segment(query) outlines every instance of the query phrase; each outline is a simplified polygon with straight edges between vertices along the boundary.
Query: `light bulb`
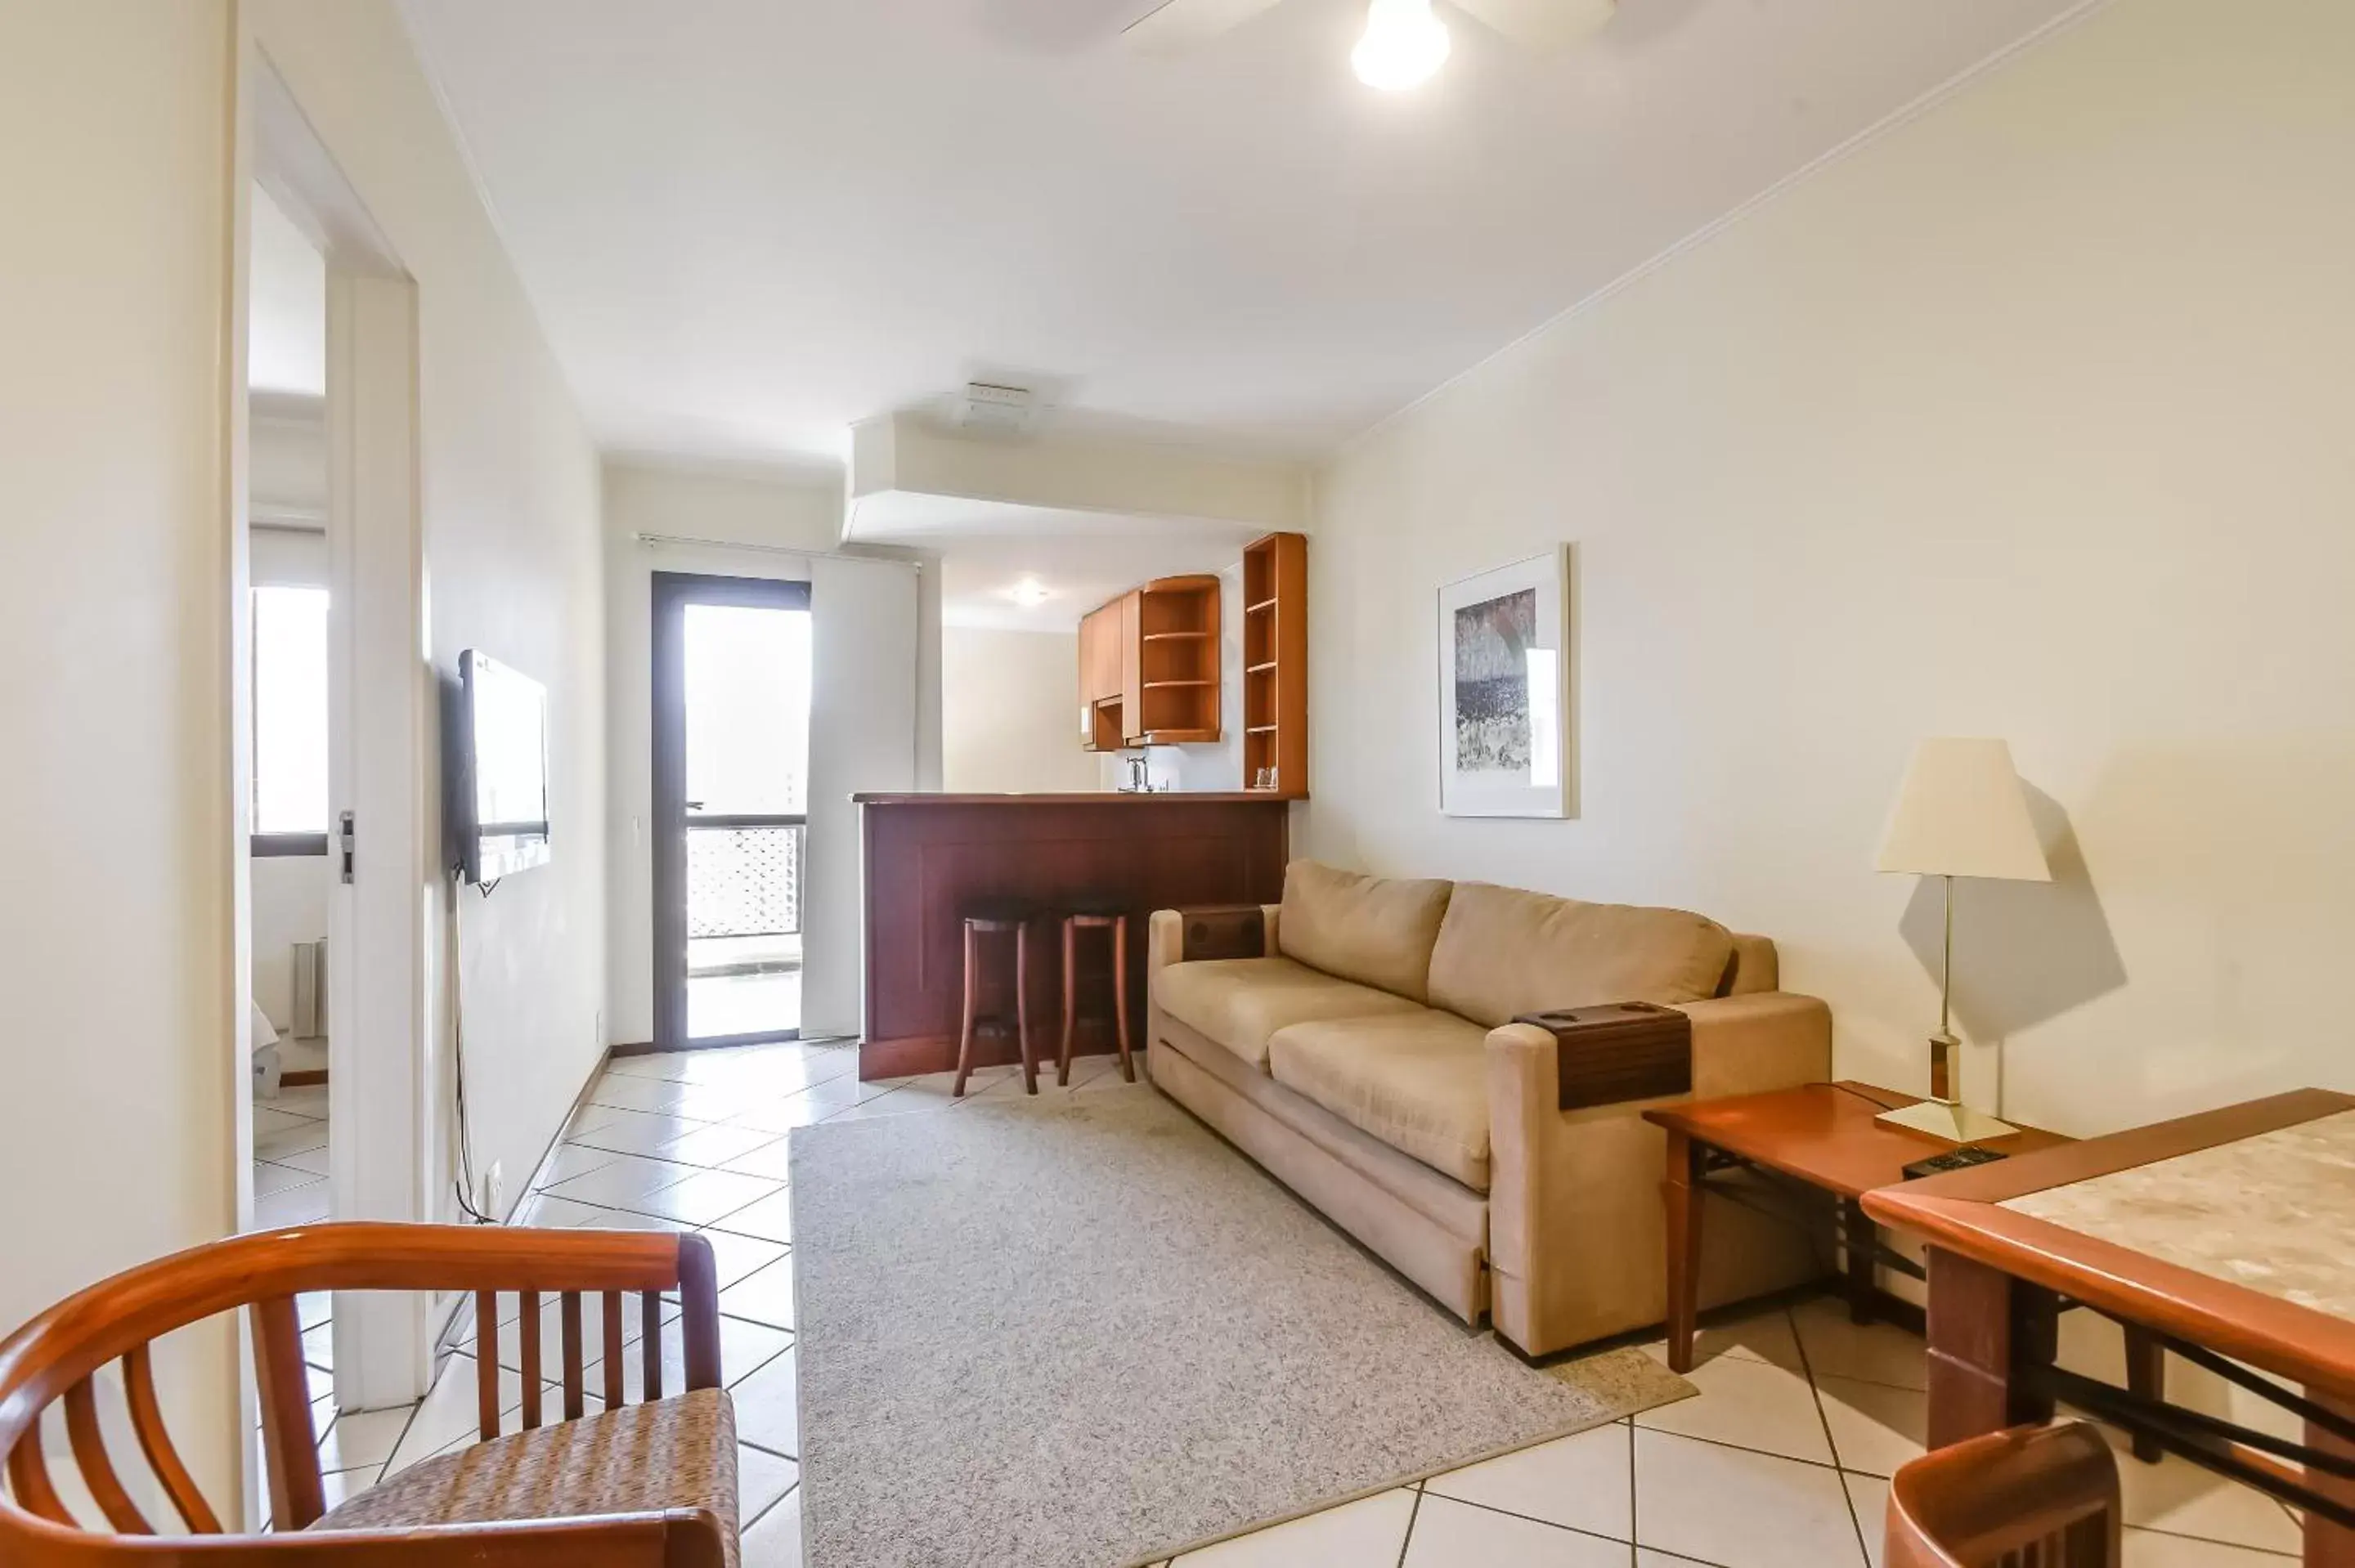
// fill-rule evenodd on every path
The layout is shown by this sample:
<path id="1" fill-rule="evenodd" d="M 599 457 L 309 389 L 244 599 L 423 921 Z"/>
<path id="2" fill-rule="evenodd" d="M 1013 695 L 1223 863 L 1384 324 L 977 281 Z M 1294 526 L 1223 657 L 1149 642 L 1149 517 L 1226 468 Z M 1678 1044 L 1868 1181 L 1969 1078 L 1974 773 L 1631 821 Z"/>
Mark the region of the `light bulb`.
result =
<path id="1" fill-rule="evenodd" d="M 1008 597 L 1024 609 L 1035 609 L 1055 596 L 1053 590 L 1035 577 L 1025 577 L 1018 580 L 1007 590 Z"/>
<path id="2" fill-rule="evenodd" d="M 1431 0 L 1371 0 L 1366 30 L 1350 57 L 1357 75 L 1368 85 L 1385 90 L 1401 90 L 1421 85 L 1437 72 L 1450 54 L 1450 32 L 1433 12 Z"/>

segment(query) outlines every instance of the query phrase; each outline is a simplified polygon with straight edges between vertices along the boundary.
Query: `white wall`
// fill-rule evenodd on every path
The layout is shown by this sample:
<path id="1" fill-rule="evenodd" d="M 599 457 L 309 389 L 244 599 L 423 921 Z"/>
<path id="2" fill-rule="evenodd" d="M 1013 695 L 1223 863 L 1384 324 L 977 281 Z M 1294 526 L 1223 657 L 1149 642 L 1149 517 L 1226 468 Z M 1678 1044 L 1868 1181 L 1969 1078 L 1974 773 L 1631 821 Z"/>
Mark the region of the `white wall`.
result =
<path id="1" fill-rule="evenodd" d="M 656 570 L 810 581 L 811 559 L 794 551 L 833 551 L 838 537 L 843 498 L 839 485 L 616 461 L 607 467 L 605 481 L 608 618 L 610 857 L 613 878 L 607 932 L 609 1039 L 619 1044 L 650 1041 L 654 1025 L 651 850 L 648 833 L 652 807 L 651 577 Z M 918 788 L 939 788 L 942 773 L 942 662 L 938 562 L 922 558 L 916 614 L 916 761 Z M 856 836 L 823 844 L 812 834 L 812 856 L 857 858 Z M 641 543 L 640 535 L 711 542 L 698 545 Z M 873 555 L 897 559 L 908 553 L 877 549 Z M 821 763 L 813 756 L 814 784 Z"/>
<path id="2" fill-rule="evenodd" d="M 291 1032 L 293 1002 L 292 944 L 322 939 L 327 935 L 329 897 L 336 882 L 336 862 L 323 856 L 264 856 L 250 861 L 249 917 L 252 999 L 282 1036 Z M 327 537 L 321 532 L 257 525 L 249 534 L 250 579 L 253 586 L 328 587 Z M 281 421 L 256 417 L 250 424 L 254 461 L 248 484 L 257 511 L 264 490 L 260 452 L 276 445 L 278 493 L 316 491 L 323 510 L 326 476 L 308 474 L 300 454 L 310 452 L 323 470 L 326 460 L 323 427 L 316 427 L 306 440 L 296 426 L 292 441 Z M 303 1069 L 325 1065 L 314 1045 L 286 1053 L 287 1064 Z"/>
<path id="3" fill-rule="evenodd" d="M 297 0 L 246 0 L 247 25 L 419 289 L 420 457 L 432 666 L 453 678 L 461 649 L 479 647 L 546 683 L 550 693 L 551 809 L 556 849 L 551 865 L 507 879 L 487 901 L 466 892 L 462 958 L 471 1118 L 477 1168 L 503 1163 L 515 1198 L 602 1054 L 605 882 L 603 590 L 599 461 L 569 389 L 412 50 L 393 0 L 354 0 L 324 8 Z M 432 1171 L 450 1169 L 448 1107 L 435 1104 Z M 432 948 L 442 1004 L 449 1000 L 436 938 Z M 450 1083 L 446 1044 L 429 1081 Z M 445 1216 L 456 1213 L 445 1181 L 438 1185 Z M 429 786 L 438 800 L 438 760 Z"/>
<path id="4" fill-rule="evenodd" d="M 0 858 L 18 895 L 0 902 L 0 980 L 12 1001 L 6 1093 L 0 1096 L 0 1322 L 13 1326 L 73 1289 L 131 1264 L 225 1234 L 235 1222 L 234 832 L 229 693 L 232 531 L 226 502 L 229 461 L 229 7 L 219 0 L 89 0 L 87 4 L 0 7 L 0 703 L 16 764 L 0 774 Z M 181 1448 L 214 1497 L 234 1499 L 233 1341 L 225 1327 L 165 1342 L 159 1371 Z"/>
<path id="5" fill-rule="evenodd" d="M 2355 10 L 2338 0 L 2280 0 L 2223 11 L 2201 0 L 2136 0 L 2101 9 L 1620 290 L 1491 361 L 1367 438 L 1327 475 L 1312 579 L 1316 753 L 1305 848 L 1386 871 L 1486 878 L 1599 898 L 1681 904 L 1781 941 L 1786 984 L 1831 1000 L 1842 1073 L 1916 1086 L 1936 1008 L 1934 895 L 1870 866 L 1911 743 L 1931 735 L 2008 736 L 2052 840 L 2059 886 L 1966 885 L 1957 987 L 1970 1097 L 2021 1116 L 2083 1134 L 2306 1083 L 2355 1088 L 2355 1061 L 2326 992 L 2355 945 L 2354 481 L 2346 414 L 2355 348 Z M 1563 823 L 1449 821 L 1436 813 L 1433 595 L 1441 582 L 1577 540 L 1582 818 Z"/>
<path id="6" fill-rule="evenodd" d="M 1099 789 L 1098 756 L 1082 748 L 1079 728 L 1077 633 L 1024 631 L 949 626 L 943 630 L 943 786 L 952 792 L 1051 792 Z"/>

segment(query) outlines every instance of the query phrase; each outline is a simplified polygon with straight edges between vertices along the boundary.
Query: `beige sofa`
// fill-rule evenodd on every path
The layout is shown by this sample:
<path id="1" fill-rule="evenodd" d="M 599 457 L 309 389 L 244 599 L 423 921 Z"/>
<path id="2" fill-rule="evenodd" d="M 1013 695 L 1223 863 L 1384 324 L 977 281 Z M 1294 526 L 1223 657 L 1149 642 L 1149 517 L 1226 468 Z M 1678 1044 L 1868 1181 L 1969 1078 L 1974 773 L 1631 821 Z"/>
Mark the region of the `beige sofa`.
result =
<path id="1" fill-rule="evenodd" d="M 1157 911 L 1149 936 L 1148 1059 L 1152 1081 L 1469 1324 L 1488 1316 L 1498 1333 L 1532 1357 L 1661 1321 L 1665 1311 L 1662 1132 L 1639 1115 L 1654 1100 L 1559 1110 L 1555 1036 L 1511 1018 L 1547 1010 L 1638 1000 L 1678 1006 L 1692 1021 L 1692 1092 L 1709 1097 L 1792 1086 L 1828 1076 L 1831 1020 L 1821 1001 L 1779 991 L 1774 945 L 1681 911 L 1588 904 L 1482 884 L 1378 879 L 1299 861 L 1288 867 L 1283 902 L 1253 912 Z M 1789 1222 L 1717 1198 L 1705 1215 L 1703 1306 L 1799 1284 L 1824 1271 L 1814 1237 Z"/>

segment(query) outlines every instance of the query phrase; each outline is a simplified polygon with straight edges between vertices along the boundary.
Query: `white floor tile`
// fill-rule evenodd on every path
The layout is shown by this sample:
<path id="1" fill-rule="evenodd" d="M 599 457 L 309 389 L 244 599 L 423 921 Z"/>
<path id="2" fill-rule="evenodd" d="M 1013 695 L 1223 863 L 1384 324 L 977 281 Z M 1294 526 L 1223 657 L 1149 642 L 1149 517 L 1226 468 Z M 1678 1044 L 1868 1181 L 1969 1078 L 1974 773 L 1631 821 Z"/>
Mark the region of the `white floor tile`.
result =
<path id="1" fill-rule="evenodd" d="M 711 1123 L 670 1114 L 612 1109 L 593 1124 L 573 1132 L 567 1141 L 616 1153 L 656 1157 L 666 1145 Z"/>
<path id="2" fill-rule="evenodd" d="M 436 1382 L 420 1406 L 387 1464 L 386 1475 L 392 1475 L 453 1445 L 479 1438 L 479 1410 L 474 1361 L 469 1356 L 453 1354 L 447 1359 Z M 502 1370 L 500 1380 L 502 1414 L 511 1416 L 522 1404 L 522 1380 L 514 1371 Z M 561 1414 L 560 1395 L 544 1393 L 543 1411 Z M 517 1429 L 517 1424 L 509 1418 L 506 1429 Z"/>
<path id="3" fill-rule="evenodd" d="M 793 1327 L 794 1262 L 789 1255 L 760 1269 L 719 1293 L 720 1312 L 789 1330 Z"/>
<path id="4" fill-rule="evenodd" d="M 274 1135 L 293 1132 L 316 1123 L 319 1118 L 301 1116 L 283 1110 L 275 1109 L 266 1104 L 257 1103 L 252 1107 L 252 1134 L 257 1145 L 261 1139 Z"/>
<path id="5" fill-rule="evenodd" d="M 542 1192 L 529 1194 L 509 1222 L 517 1227 L 567 1228 L 581 1226 L 597 1228 L 599 1217 L 612 1212 Z"/>
<path id="6" fill-rule="evenodd" d="M 627 1205 L 634 1209 L 697 1226 L 716 1224 L 762 1198 L 783 1190 L 780 1183 L 738 1173 L 702 1169 L 677 1182 L 664 1187 Z"/>
<path id="7" fill-rule="evenodd" d="M 322 1178 L 329 1174 L 329 1150 L 323 1144 L 318 1148 L 285 1153 L 279 1157 L 276 1163 Z"/>
<path id="8" fill-rule="evenodd" d="M 740 1520 L 756 1520 L 781 1500 L 798 1482 L 798 1466 L 793 1461 L 740 1443 L 738 1454 Z"/>
<path id="9" fill-rule="evenodd" d="M 718 1228 L 778 1244 L 790 1244 L 792 1237 L 790 1190 L 778 1190 L 732 1213 L 718 1223 Z"/>
<path id="10" fill-rule="evenodd" d="M 799 1489 L 783 1498 L 743 1531 L 741 1542 L 741 1568 L 803 1568 L 801 1545 L 802 1514 Z"/>
<path id="11" fill-rule="evenodd" d="M 2112 1435 L 2119 1466 L 2125 1521 L 2129 1525 L 2266 1552 L 2295 1554 L 2301 1550 L 2301 1530 L 2282 1507 L 2265 1495 L 2170 1456 L 2155 1465 L 2145 1465 L 2130 1457 L 2123 1435 Z"/>
<path id="12" fill-rule="evenodd" d="M 1898 1467 L 1925 1452 L 1927 1395 L 1915 1390 L 1818 1374 L 1816 1383 L 1839 1467 L 1845 1469 L 1882 1477 L 1892 1475 Z"/>
<path id="13" fill-rule="evenodd" d="M 378 1469 L 389 1459 L 410 1418 L 410 1406 L 338 1414 L 319 1447 L 324 1469 Z"/>
<path id="14" fill-rule="evenodd" d="M 1627 1544 L 1426 1494 L 1415 1512 L 1401 1568 L 1625 1568 L 1631 1555 Z"/>
<path id="15" fill-rule="evenodd" d="M 1884 1478 L 1844 1472 L 1842 1478 L 1861 1534 L 1871 1568 L 1882 1568 L 1885 1540 L 1887 1500 L 1891 1484 Z"/>
<path id="16" fill-rule="evenodd" d="M 699 1126 L 694 1130 L 664 1145 L 656 1152 L 660 1158 L 703 1168 L 724 1168 L 729 1162 L 778 1140 L 778 1136 L 747 1127 L 718 1124 Z"/>
<path id="17" fill-rule="evenodd" d="M 1702 1328 L 1695 1338 L 1695 1363 L 1703 1364 L 1721 1357 L 1766 1362 L 1793 1369 L 1803 1367 L 1799 1346 L 1788 1312 L 1778 1308 L 1743 1319 Z M 1665 1338 L 1642 1346 L 1643 1351 L 1665 1366 L 1668 1361 Z"/>
<path id="18" fill-rule="evenodd" d="M 613 1160 L 585 1173 L 549 1184 L 547 1190 L 559 1196 L 608 1207 L 635 1207 L 654 1192 L 696 1173 L 695 1168 L 633 1156 L 616 1155 Z"/>
<path id="19" fill-rule="evenodd" d="M 781 1181 L 789 1181 L 790 1137 L 777 1134 L 747 1153 L 722 1162 L 721 1169 Z M 761 1130 L 767 1137 L 764 1130 L 747 1128 L 748 1131 Z"/>
<path id="20" fill-rule="evenodd" d="M 1923 1339 L 1891 1324 L 1854 1325 L 1844 1302 L 1831 1298 L 1817 1298 L 1793 1308 L 1791 1315 L 1806 1354 L 1808 1370 L 1818 1378 L 1828 1375 L 1883 1383 L 1919 1391 L 1926 1389 L 1926 1350 Z"/>
<path id="21" fill-rule="evenodd" d="M 769 1099 L 741 1109 L 730 1119 L 730 1124 L 781 1136 L 796 1128 L 815 1124 L 873 1097 L 868 1088 L 854 1080 L 835 1079 L 788 1096 Z"/>
<path id="22" fill-rule="evenodd" d="M 1833 1457 L 1813 1391 L 1805 1376 L 1785 1367 L 1726 1356 L 1696 1367 L 1689 1378 L 1702 1394 L 1641 1413 L 1635 1418 L 1640 1426 L 1725 1443 L 1793 1458 L 1829 1465 Z"/>
<path id="23" fill-rule="evenodd" d="M 1641 1544 L 1732 1568 L 1862 1568 L 1863 1554 L 1840 1475 L 1833 1469 L 1660 1432 L 1639 1430 L 1636 1435 L 1636 1539 Z"/>
<path id="24" fill-rule="evenodd" d="M 773 1359 L 730 1389 L 740 1439 L 779 1454 L 798 1457 L 797 1358 L 790 1351 Z"/>
<path id="25" fill-rule="evenodd" d="M 255 1130 L 253 1151 L 256 1158 L 282 1161 L 294 1155 L 327 1149 L 330 1130 L 326 1122 L 294 1118 L 290 1126 L 282 1130 L 265 1132 L 258 1127 Z"/>
<path id="26" fill-rule="evenodd" d="M 666 1079 L 623 1074 L 610 1070 L 602 1074 L 587 1097 L 589 1105 L 642 1112 L 657 1112 L 671 1108 L 687 1090 L 687 1086 Z"/>
<path id="27" fill-rule="evenodd" d="M 314 1180 L 301 1185 L 289 1187 L 257 1198 L 254 1208 L 254 1228 L 259 1230 L 321 1224 L 328 1219 L 331 1203 L 330 1185 L 324 1180 Z"/>
<path id="28" fill-rule="evenodd" d="M 793 1336 L 788 1332 L 742 1319 L 722 1316 L 719 1324 L 723 1386 L 732 1387 L 749 1378 L 792 1347 Z M 662 1330 L 663 1384 L 666 1393 L 677 1393 L 686 1388 L 684 1330 L 679 1321 L 667 1321 Z M 624 1382 L 628 1400 L 636 1401 L 642 1389 L 644 1349 L 643 1340 L 631 1342 L 623 1352 Z"/>
<path id="29" fill-rule="evenodd" d="M 2285 1568 L 2300 1561 L 2296 1556 L 2271 1553 L 2196 1539 L 2129 1527 L 2124 1531 L 2124 1568 Z"/>
<path id="30" fill-rule="evenodd" d="M 718 1287 L 723 1291 L 787 1255 L 789 1247 L 762 1238 L 736 1234 L 724 1228 L 707 1228 L 699 1233 L 712 1248 Z"/>
<path id="31" fill-rule="evenodd" d="M 622 1157 L 611 1151 L 565 1141 L 552 1150 L 535 1177 L 535 1188 L 547 1189 L 617 1163 Z"/>
<path id="32" fill-rule="evenodd" d="M 253 1190 L 257 1200 L 298 1185 L 305 1185 L 322 1179 L 323 1173 L 308 1171 L 257 1159 L 253 1163 Z"/>
<path id="33" fill-rule="evenodd" d="M 1337 1568 L 1385 1568 L 1399 1562 L 1416 1500 L 1413 1491 L 1400 1489 L 1186 1554 L 1175 1560 L 1178 1568 L 1303 1568 L 1309 1564 Z"/>
<path id="34" fill-rule="evenodd" d="M 1424 1491 L 1624 1541 L 1633 1539 L 1632 1434 L 1625 1423 L 1614 1424 L 1542 1444 L 1433 1478 L 1425 1484 Z"/>

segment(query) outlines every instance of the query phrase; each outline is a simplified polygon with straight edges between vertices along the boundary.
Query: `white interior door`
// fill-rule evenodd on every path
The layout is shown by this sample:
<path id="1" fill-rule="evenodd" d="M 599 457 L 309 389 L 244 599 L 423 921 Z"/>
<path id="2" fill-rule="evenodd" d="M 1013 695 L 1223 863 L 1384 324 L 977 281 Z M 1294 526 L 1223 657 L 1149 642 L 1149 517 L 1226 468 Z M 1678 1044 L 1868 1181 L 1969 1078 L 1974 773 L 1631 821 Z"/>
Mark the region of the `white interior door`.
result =
<path id="1" fill-rule="evenodd" d="M 807 904 L 805 915 L 804 1036 L 858 1034 L 862 1025 L 863 858 L 856 792 L 912 790 L 918 777 L 919 573 L 911 563 L 836 556 L 812 558 L 813 683 L 810 707 Z"/>

